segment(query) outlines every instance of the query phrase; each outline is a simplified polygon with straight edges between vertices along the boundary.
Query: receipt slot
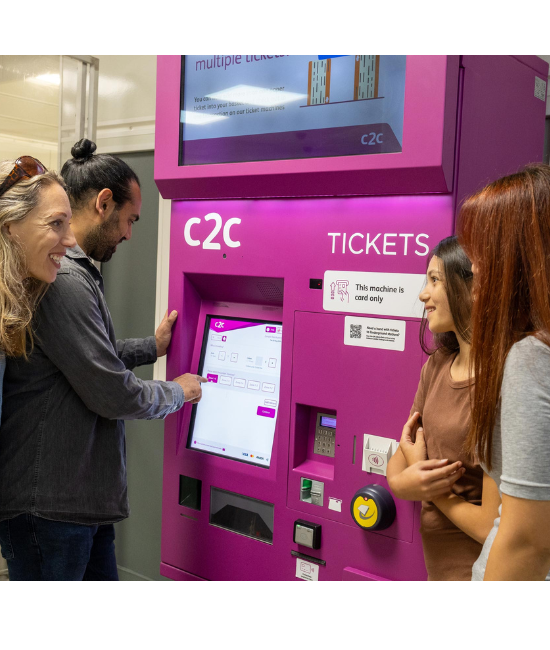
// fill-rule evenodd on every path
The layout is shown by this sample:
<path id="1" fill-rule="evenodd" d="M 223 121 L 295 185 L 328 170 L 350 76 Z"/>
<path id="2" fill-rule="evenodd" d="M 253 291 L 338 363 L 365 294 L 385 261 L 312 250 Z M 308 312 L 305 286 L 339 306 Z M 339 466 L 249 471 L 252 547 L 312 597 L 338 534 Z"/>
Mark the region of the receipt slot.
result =
<path id="1" fill-rule="evenodd" d="M 396 516 L 396 509 L 394 500 L 388 491 L 380 485 L 369 485 L 358 490 L 355 494 L 352 499 L 350 508 L 352 517 L 357 525 L 366 530 L 372 531 L 388 529 L 394 521 Z"/>

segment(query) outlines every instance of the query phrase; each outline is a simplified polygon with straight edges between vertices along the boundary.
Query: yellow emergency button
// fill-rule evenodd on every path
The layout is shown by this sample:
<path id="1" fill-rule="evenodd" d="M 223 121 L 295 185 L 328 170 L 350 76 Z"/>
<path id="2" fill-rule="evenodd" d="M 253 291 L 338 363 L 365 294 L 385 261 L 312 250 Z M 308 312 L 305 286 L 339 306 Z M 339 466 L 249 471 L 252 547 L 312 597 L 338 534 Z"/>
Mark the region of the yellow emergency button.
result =
<path id="1" fill-rule="evenodd" d="M 357 491 L 352 499 L 350 508 L 352 517 L 357 525 L 366 530 L 382 530 L 388 528 L 395 521 L 396 511 L 394 500 L 388 491 L 380 485 L 372 484 Z"/>

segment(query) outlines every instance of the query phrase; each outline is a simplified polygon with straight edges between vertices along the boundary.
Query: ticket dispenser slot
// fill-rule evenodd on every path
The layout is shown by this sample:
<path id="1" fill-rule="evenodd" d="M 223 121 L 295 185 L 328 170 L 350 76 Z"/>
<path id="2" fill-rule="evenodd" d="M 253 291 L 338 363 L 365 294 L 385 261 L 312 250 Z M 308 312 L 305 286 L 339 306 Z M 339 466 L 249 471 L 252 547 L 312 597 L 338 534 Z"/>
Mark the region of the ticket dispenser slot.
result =
<path id="1" fill-rule="evenodd" d="M 179 505 L 200 511 L 201 509 L 201 499 L 202 481 L 186 476 L 180 474 L 179 499 Z"/>
<path id="2" fill-rule="evenodd" d="M 324 495 L 325 487 L 324 482 L 303 477 L 301 478 L 300 495 L 300 499 L 302 502 L 311 503 L 315 505 L 322 506 L 324 505 Z"/>

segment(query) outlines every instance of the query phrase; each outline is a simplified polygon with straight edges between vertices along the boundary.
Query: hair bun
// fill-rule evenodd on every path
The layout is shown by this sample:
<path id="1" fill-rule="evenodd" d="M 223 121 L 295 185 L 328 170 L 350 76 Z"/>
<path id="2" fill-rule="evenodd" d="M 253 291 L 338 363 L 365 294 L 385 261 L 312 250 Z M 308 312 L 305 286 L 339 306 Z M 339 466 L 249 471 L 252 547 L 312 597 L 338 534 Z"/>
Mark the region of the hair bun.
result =
<path id="1" fill-rule="evenodd" d="M 98 146 L 93 142 L 87 139 L 81 139 L 72 147 L 71 152 L 72 155 L 75 160 L 88 160 L 92 156 Z"/>

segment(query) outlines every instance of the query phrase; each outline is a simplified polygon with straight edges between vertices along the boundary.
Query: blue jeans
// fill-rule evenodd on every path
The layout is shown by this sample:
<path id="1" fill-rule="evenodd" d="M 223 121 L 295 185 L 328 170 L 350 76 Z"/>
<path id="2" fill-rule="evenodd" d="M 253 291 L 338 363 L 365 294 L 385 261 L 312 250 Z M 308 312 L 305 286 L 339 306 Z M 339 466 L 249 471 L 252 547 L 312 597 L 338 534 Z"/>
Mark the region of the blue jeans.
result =
<path id="1" fill-rule="evenodd" d="M 7 560 L 10 581 L 77 581 L 86 580 L 91 581 L 118 580 L 114 542 L 115 536 L 113 524 L 91 526 L 48 520 L 28 514 L 23 514 L 11 519 L 0 522 L 0 545 L 3 557 Z"/>

